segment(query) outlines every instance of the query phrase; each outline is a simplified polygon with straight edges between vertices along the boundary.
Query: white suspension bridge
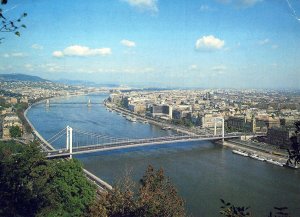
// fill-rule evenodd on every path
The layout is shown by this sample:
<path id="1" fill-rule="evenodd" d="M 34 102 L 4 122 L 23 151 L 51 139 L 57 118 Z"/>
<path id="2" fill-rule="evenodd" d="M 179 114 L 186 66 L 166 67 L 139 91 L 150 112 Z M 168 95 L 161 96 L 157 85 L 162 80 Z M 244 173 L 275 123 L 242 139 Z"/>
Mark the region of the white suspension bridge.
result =
<path id="1" fill-rule="evenodd" d="M 45 148 L 44 150 L 47 154 L 47 158 L 71 157 L 75 155 L 112 150 L 121 149 L 144 146 L 151 145 L 158 145 L 191 141 L 218 140 L 237 138 L 241 136 L 241 134 L 225 134 L 224 127 L 224 119 L 219 119 L 215 121 L 214 134 L 204 134 L 206 135 L 193 134 L 185 135 L 187 134 L 177 133 L 169 136 L 149 138 L 140 138 L 136 139 L 128 138 L 119 138 L 100 134 L 96 133 L 88 132 L 75 128 L 68 126 L 62 130 L 46 141 L 44 139 L 43 143 L 48 147 L 59 146 L 62 148 L 56 149 L 52 148 L 51 150 Z M 217 134 L 217 123 L 221 121 L 222 125 L 222 129 L 221 133 Z M 61 145 L 65 143 L 65 147 Z"/>

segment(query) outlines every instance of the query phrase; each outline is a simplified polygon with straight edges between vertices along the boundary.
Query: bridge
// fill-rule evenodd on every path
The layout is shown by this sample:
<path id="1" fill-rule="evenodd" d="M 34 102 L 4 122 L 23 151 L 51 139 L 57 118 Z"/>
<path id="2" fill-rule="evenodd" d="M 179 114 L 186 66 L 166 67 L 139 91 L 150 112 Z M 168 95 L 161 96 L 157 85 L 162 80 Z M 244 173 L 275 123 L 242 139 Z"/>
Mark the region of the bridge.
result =
<path id="1" fill-rule="evenodd" d="M 231 134 L 233 133 L 225 134 L 224 129 L 224 120 L 222 120 L 222 129 L 221 134 L 217 134 L 217 129 L 215 124 L 214 134 L 205 134 L 201 135 L 197 134 L 184 134 L 176 133 L 169 136 L 149 138 L 140 138 L 136 139 L 128 138 L 120 138 L 103 135 L 96 133 L 86 132 L 80 129 L 72 128 L 68 126 L 49 139 L 46 144 L 52 144 L 56 141 L 65 142 L 65 146 L 59 149 L 45 151 L 47 155 L 47 158 L 53 158 L 68 157 L 72 158 L 73 155 L 77 155 L 89 153 L 98 152 L 121 149 L 153 145 L 160 145 L 174 143 L 179 143 L 193 141 L 205 141 L 222 140 L 236 138 L 240 137 L 243 134 L 239 133 Z M 216 124 L 220 120 L 215 120 Z"/>

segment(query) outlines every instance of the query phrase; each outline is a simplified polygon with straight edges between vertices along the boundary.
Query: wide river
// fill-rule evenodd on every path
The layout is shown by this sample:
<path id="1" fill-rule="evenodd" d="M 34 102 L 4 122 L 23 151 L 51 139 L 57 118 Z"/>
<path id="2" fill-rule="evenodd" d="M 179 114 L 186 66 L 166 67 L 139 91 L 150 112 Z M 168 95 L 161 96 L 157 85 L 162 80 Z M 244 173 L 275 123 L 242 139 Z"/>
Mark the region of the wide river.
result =
<path id="1" fill-rule="evenodd" d="M 84 167 L 110 184 L 114 183 L 123 177 L 129 171 L 134 180 L 140 180 L 146 168 L 150 164 L 157 168 L 163 168 L 166 174 L 178 189 L 179 193 L 185 200 L 188 213 L 193 216 L 215 217 L 220 216 L 219 212 L 221 204 L 220 198 L 241 206 L 250 206 L 255 217 L 267 216 L 274 206 L 288 206 L 293 217 L 300 216 L 300 171 L 281 167 L 233 154 L 230 149 L 208 142 L 188 142 L 184 143 L 151 146 L 81 155 L 76 157 L 83 163 Z M 151 125 L 137 122 L 133 123 L 114 112 L 108 112 L 102 103 L 107 96 L 106 94 L 52 99 L 49 109 L 43 104 L 34 105 L 28 112 L 28 117 L 37 130 L 45 139 L 49 139 L 68 125 L 81 130 L 98 134 L 102 134 L 114 137 L 139 138 L 164 136 L 171 133 Z M 56 148 L 65 146 L 64 138 L 53 143 Z M 87 104 L 89 97 L 94 104 L 89 108 Z"/>

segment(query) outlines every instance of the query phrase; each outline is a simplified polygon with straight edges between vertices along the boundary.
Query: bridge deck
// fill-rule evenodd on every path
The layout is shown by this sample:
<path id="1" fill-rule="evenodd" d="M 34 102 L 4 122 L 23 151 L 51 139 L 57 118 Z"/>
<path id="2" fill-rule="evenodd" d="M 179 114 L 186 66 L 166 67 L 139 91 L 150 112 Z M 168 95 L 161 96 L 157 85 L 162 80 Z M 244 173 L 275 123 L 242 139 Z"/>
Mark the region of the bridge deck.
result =
<path id="1" fill-rule="evenodd" d="M 76 155 L 88 153 L 105 151 L 121 149 L 127 148 L 140 147 L 142 146 L 157 145 L 175 143 L 191 141 L 195 141 L 216 140 L 220 140 L 224 138 L 221 136 L 213 136 L 209 137 L 201 136 L 181 136 L 179 137 L 168 137 L 160 138 L 144 139 L 140 139 L 129 141 L 125 141 L 94 145 L 78 147 L 73 149 L 72 155 Z M 61 149 L 63 150 L 50 151 L 47 156 L 48 158 L 65 157 L 69 156 L 71 154 L 65 149 Z M 237 138 L 241 136 L 239 135 L 228 135 L 230 136 L 225 136 L 224 139 L 228 139 Z"/>

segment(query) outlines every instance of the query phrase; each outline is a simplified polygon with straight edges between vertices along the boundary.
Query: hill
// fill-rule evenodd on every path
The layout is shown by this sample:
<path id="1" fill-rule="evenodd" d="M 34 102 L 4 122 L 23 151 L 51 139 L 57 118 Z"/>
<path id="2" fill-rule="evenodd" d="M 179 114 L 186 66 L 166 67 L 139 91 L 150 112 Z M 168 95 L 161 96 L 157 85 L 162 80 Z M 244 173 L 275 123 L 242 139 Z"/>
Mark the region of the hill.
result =
<path id="1" fill-rule="evenodd" d="M 0 74 L 0 81 L 25 81 L 40 82 L 44 82 L 49 80 L 46 80 L 37 76 L 28 75 L 24 74 Z"/>

